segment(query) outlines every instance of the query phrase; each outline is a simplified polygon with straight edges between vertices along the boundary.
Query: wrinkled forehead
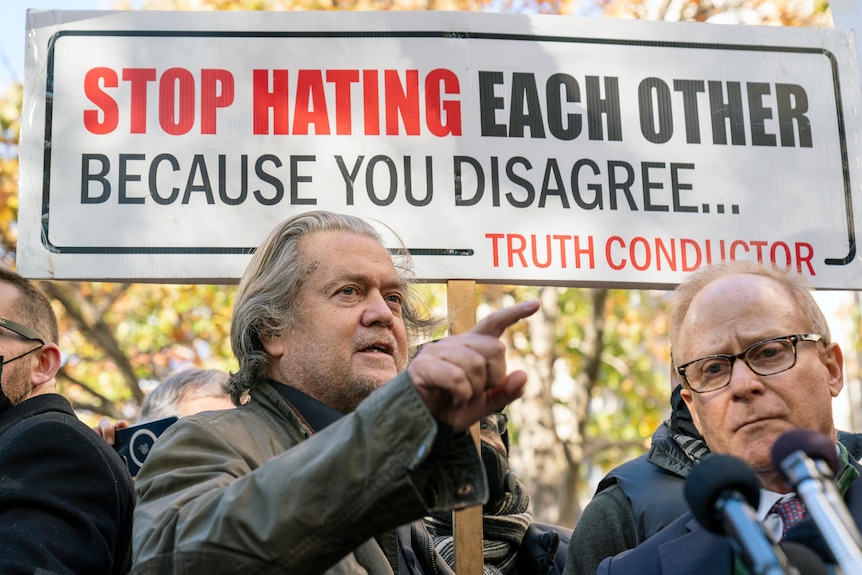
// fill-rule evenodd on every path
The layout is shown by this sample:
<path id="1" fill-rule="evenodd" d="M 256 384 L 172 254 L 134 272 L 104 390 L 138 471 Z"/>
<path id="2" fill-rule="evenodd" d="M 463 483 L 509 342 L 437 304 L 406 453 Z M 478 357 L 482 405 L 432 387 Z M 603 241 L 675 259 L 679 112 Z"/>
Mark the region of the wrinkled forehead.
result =
<path id="1" fill-rule="evenodd" d="M 699 352 L 691 351 L 705 346 L 709 348 L 728 342 L 750 342 L 783 334 L 787 330 L 796 331 L 806 328 L 804 316 L 788 287 L 771 278 L 748 274 L 739 274 L 720 278 L 705 286 L 693 299 L 683 319 L 677 342 L 673 342 L 675 355 L 681 360 Z"/>
<path id="2" fill-rule="evenodd" d="M 307 273 L 314 283 L 336 281 L 340 279 L 373 280 L 387 285 L 402 284 L 402 279 L 396 268 L 389 250 L 374 238 L 350 232 L 321 232 L 313 235 L 305 239 L 304 252 Z"/>

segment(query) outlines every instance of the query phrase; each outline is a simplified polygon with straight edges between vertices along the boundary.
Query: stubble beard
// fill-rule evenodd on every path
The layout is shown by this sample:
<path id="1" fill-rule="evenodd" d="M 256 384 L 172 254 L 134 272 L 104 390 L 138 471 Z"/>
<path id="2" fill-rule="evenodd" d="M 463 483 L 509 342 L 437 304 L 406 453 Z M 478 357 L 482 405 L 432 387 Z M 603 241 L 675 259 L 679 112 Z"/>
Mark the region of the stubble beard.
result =
<path id="1" fill-rule="evenodd" d="M 364 400 L 374 391 L 384 384 L 362 377 L 354 377 L 349 379 L 342 389 L 343 393 L 338 394 L 338 397 L 332 399 L 340 405 L 332 406 L 342 413 L 349 413 L 355 410 L 363 400 Z"/>
<path id="2" fill-rule="evenodd" d="M 349 361 L 344 364 L 344 370 L 338 369 L 341 373 L 333 377 L 332 381 L 340 381 L 342 385 L 335 385 L 327 387 L 329 398 L 326 403 L 340 412 L 345 414 L 353 411 L 372 393 L 396 377 L 406 366 L 399 366 L 396 358 L 392 357 L 396 364 L 396 373 L 384 378 L 355 371 Z"/>
<path id="3" fill-rule="evenodd" d="M 312 365 L 301 366 L 294 362 L 286 372 L 282 372 L 282 382 L 299 390 L 343 414 L 352 413 L 362 401 L 392 378 L 383 381 L 378 377 L 355 372 L 349 358 L 341 362 L 333 361 L 326 362 L 322 365 L 311 359 Z M 316 357 L 326 357 L 326 350 L 321 354 Z"/>
<path id="4" fill-rule="evenodd" d="M 3 367 L 3 378 L 5 382 L 2 387 L 2 390 L 10 402 L 12 406 L 18 405 L 28 398 L 31 389 L 30 382 L 30 370 L 26 361 L 22 361 L 20 364 L 16 365 L 17 361 L 10 365 L 8 364 Z"/>

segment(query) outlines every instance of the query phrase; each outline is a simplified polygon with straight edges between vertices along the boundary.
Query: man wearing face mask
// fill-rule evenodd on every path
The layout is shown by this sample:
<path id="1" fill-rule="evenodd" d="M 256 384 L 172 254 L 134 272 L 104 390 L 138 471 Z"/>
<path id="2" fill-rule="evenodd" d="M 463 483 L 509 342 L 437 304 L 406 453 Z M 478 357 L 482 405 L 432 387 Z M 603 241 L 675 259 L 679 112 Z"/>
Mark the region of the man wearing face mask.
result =
<path id="1" fill-rule="evenodd" d="M 134 490 L 132 481 L 121 459 L 101 437 L 77 418 L 69 402 L 56 392 L 55 376 L 61 362 L 57 321 L 49 301 L 31 282 L 14 272 L 0 268 L 0 573 L 119 574 L 129 570 Z"/>

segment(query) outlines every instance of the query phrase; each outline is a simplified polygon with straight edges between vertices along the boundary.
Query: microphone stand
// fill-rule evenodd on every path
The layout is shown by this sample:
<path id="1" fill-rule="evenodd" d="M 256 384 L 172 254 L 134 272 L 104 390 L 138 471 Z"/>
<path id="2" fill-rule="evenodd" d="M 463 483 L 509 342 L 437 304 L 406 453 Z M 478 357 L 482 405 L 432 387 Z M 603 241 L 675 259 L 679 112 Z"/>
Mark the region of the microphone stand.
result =
<path id="1" fill-rule="evenodd" d="M 862 551 L 857 543 L 859 535 L 852 518 L 843 503 L 839 506 L 833 505 L 827 493 L 822 477 L 813 460 L 800 450 L 792 453 L 781 462 L 781 467 L 789 481 L 795 488 L 834 556 L 844 575 L 862 575 Z"/>
<path id="2" fill-rule="evenodd" d="M 771 541 L 767 538 L 762 529 L 762 525 L 751 507 L 741 494 L 728 491 L 716 504 L 716 510 L 721 513 L 725 530 L 730 536 L 729 541 L 736 552 L 742 556 L 746 564 L 754 575 L 800 575 L 799 571 L 791 565 L 781 550 L 776 550 Z"/>

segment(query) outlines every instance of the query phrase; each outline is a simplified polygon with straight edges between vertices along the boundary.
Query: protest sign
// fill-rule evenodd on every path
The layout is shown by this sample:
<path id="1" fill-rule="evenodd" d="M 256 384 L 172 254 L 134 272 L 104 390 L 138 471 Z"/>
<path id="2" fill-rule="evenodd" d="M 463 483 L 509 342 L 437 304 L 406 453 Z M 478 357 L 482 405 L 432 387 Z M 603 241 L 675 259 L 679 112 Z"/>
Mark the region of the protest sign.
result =
<path id="1" fill-rule="evenodd" d="M 862 272 L 856 251 L 860 168 L 860 74 L 851 31 L 448 12 L 28 12 L 27 75 L 21 144 L 19 270 L 33 278 L 232 282 L 239 278 L 254 248 L 278 222 L 299 211 L 323 209 L 360 215 L 396 232 L 412 252 L 420 279 L 587 286 L 668 287 L 699 267 L 725 259 L 760 259 L 800 269 L 817 288 L 854 289 Z"/>

